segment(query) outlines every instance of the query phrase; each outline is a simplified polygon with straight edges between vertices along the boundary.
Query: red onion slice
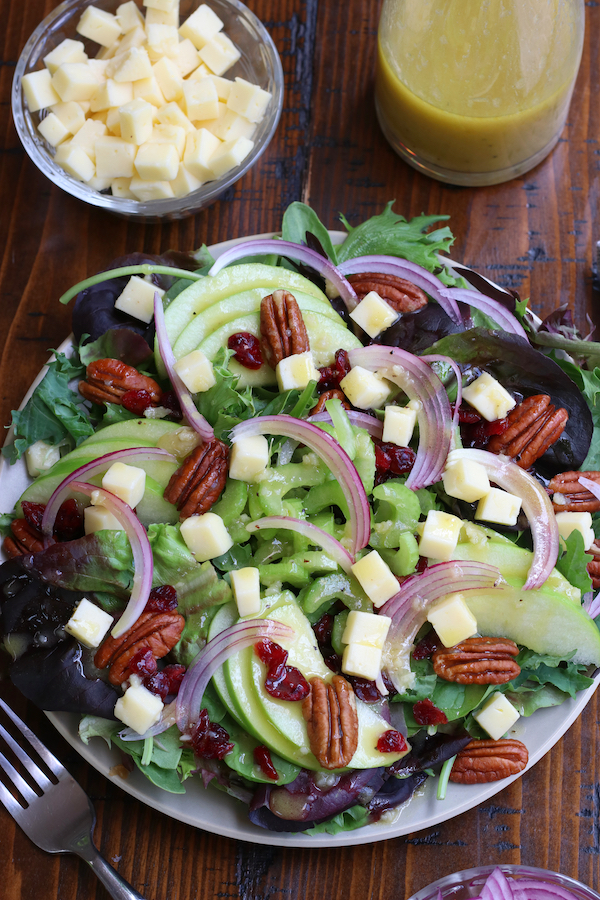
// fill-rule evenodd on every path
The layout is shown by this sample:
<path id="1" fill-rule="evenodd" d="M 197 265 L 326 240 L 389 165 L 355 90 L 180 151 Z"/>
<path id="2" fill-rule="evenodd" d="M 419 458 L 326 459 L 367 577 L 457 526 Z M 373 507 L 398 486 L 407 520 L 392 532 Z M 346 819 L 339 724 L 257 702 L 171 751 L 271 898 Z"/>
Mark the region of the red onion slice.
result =
<path id="1" fill-rule="evenodd" d="M 513 900 L 513 887 L 499 867 L 496 867 L 488 877 L 481 892 L 481 900 Z"/>
<path id="2" fill-rule="evenodd" d="M 427 362 L 441 362 L 449 365 L 453 370 L 456 379 L 457 387 L 457 395 L 456 399 L 452 425 L 453 429 L 453 444 L 457 443 L 455 438 L 459 437 L 459 424 L 460 408 L 462 401 L 462 373 L 457 363 L 452 359 L 446 356 L 436 354 L 419 357 Z"/>
<path id="3" fill-rule="evenodd" d="M 308 521 L 285 516 L 267 516 L 249 523 L 246 527 L 249 532 L 273 528 L 282 528 L 291 530 L 306 538 L 311 542 L 322 547 L 325 553 L 333 559 L 345 572 L 349 573 L 355 561 L 353 556 L 345 549 L 341 543 L 322 529 Z"/>
<path id="4" fill-rule="evenodd" d="M 88 479 L 108 468 L 115 462 L 135 458 L 139 460 L 161 460 L 175 462 L 175 457 L 167 451 L 159 448 L 129 448 L 108 453 L 80 467 L 68 475 L 54 491 L 45 507 L 41 528 L 44 539 L 45 547 L 51 542 L 55 520 L 61 505 L 73 490 L 71 482 L 84 478 Z"/>
<path id="5" fill-rule="evenodd" d="M 349 311 L 355 308 L 359 301 L 355 291 L 347 280 L 333 263 L 316 252 L 303 245 L 276 239 L 261 239 L 241 243 L 222 254 L 217 260 L 209 272 L 209 276 L 217 275 L 222 269 L 239 259 L 249 256 L 275 254 L 297 260 L 311 267 L 331 283 L 338 292 Z"/>
<path id="6" fill-rule="evenodd" d="M 297 440 L 307 446 L 323 460 L 337 480 L 348 503 L 350 528 L 353 554 L 366 546 L 370 537 L 370 507 L 362 481 L 354 465 L 346 453 L 333 438 L 324 431 L 311 423 L 286 415 L 273 415 L 252 418 L 233 427 L 230 437 L 233 444 L 242 437 L 248 437 L 260 434 L 279 435 Z"/>
<path id="7" fill-rule="evenodd" d="M 352 425 L 364 429 L 373 437 L 381 440 L 383 432 L 383 422 L 373 416 L 355 411 L 351 410 L 346 410 L 346 414 Z M 323 422 L 329 424 L 334 424 L 329 412 L 323 411 L 310 416 L 307 421 L 315 423 Z"/>
<path id="8" fill-rule="evenodd" d="M 417 414 L 420 438 L 416 461 L 406 481 L 407 487 L 415 490 L 440 481 L 450 447 L 453 433 L 452 418 L 449 401 L 444 386 L 439 378 L 422 359 L 401 349 L 374 344 L 367 347 L 351 350 L 349 354 L 350 363 L 373 371 L 400 386 L 411 400 L 419 400 L 421 407 Z"/>
<path id="9" fill-rule="evenodd" d="M 74 492 L 83 493 L 91 497 L 95 491 L 101 502 L 119 522 L 129 538 L 133 555 L 134 573 L 133 586 L 127 606 L 123 614 L 110 632 L 113 637 L 118 638 L 134 625 L 145 608 L 152 587 L 153 571 L 153 557 L 149 541 L 145 530 L 130 507 L 113 494 L 88 483 L 77 481 L 71 481 L 71 488 Z"/>
<path id="10" fill-rule="evenodd" d="M 129 727 L 124 729 L 118 733 L 120 739 L 127 742 L 142 740 L 159 735 L 170 728 L 172 725 L 176 724 L 176 700 L 173 700 L 163 708 L 159 721 L 142 734 Z"/>
<path id="11" fill-rule="evenodd" d="M 464 303 L 480 311 L 491 318 L 505 331 L 522 337 L 528 341 L 527 334 L 517 318 L 511 313 L 498 301 L 474 290 L 459 288 L 448 288 L 444 287 L 441 293 L 445 299 Z"/>
<path id="12" fill-rule="evenodd" d="M 541 587 L 549 576 L 557 562 L 559 550 L 559 532 L 552 504 L 544 487 L 509 458 L 496 455 L 484 450 L 470 449 L 452 450 L 448 458 L 448 465 L 455 459 L 462 458 L 483 464 L 490 480 L 499 485 L 499 487 L 520 497 L 522 501 L 522 507 L 531 528 L 533 543 L 533 559 L 524 588 L 526 590 Z"/>
<path id="13" fill-rule="evenodd" d="M 154 319 L 159 352 L 169 378 L 179 400 L 182 410 L 191 426 L 199 435 L 204 442 L 208 442 L 214 439 L 214 430 L 203 416 L 198 411 L 193 401 L 191 393 L 175 370 L 175 357 L 167 334 L 162 301 L 159 295 L 156 291 L 154 297 Z"/>
<path id="14" fill-rule="evenodd" d="M 190 726 L 196 723 L 200 714 L 202 697 L 211 678 L 222 664 L 233 654 L 255 643 L 258 639 L 266 637 L 275 638 L 291 638 L 295 632 L 291 627 L 271 619 L 251 619 L 234 624 L 210 640 L 198 654 L 188 669 L 182 681 L 177 698 L 177 725 L 182 734 Z"/>
<path id="15" fill-rule="evenodd" d="M 596 499 L 600 500 L 600 485 L 593 480 L 589 479 L 582 475 L 578 478 L 578 482 L 589 491 L 591 492 Z"/>
<path id="16" fill-rule="evenodd" d="M 462 324 L 462 318 L 457 303 L 453 296 L 448 294 L 444 284 L 434 275 L 422 266 L 397 257 L 382 255 L 366 255 L 347 260 L 338 266 L 339 271 L 344 275 L 371 272 L 394 275 L 407 279 L 430 295 L 440 306 L 447 315 L 457 324 Z"/>

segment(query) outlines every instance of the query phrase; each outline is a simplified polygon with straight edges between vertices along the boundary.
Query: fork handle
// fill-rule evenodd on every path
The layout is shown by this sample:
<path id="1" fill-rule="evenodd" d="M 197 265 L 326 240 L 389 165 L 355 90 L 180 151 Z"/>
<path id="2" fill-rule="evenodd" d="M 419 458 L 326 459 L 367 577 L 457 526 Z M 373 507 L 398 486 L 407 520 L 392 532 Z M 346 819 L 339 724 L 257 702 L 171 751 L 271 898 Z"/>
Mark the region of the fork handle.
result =
<path id="1" fill-rule="evenodd" d="M 94 845 L 90 842 L 82 853 L 78 854 L 88 863 L 92 870 L 104 886 L 110 895 L 116 900 L 145 900 L 145 898 L 140 894 L 126 881 L 117 872 L 102 856 Z"/>

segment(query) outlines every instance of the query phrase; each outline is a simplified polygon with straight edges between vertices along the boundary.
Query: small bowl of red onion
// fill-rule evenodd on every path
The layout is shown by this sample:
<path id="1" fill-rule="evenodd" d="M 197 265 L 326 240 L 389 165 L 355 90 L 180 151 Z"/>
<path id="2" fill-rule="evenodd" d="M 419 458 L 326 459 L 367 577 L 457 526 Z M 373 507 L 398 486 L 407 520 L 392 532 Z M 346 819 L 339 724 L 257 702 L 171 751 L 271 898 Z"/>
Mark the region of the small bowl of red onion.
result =
<path id="1" fill-rule="evenodd" d="M 523 865 L 488 865 L 456 872 L 439 879 L 418 891 L 408 900 L 600 900 L 600 894 L 584 884 L 560 873 Z"/>

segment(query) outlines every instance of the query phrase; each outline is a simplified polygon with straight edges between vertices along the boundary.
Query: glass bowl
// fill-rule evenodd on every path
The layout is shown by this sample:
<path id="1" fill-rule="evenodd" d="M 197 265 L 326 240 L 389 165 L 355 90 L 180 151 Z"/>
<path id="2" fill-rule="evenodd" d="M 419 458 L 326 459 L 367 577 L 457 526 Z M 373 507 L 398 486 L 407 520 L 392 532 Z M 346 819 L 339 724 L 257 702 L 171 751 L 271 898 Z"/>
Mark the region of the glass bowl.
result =
<path id="1" fill-rule="evenodd" d="M 507 865 L 501 864 L 497 866 L 492 865 L 482 866 L 452 873 L 428 885 L 410 897 L 409 900 L 437 900 L 439 890 L 443 900 L 469 900 L 480 895 L 484 882 L 494 869 L 499 868 L 508 878 L 516 880 L 531 879 L 558 886 L 572 893 L 576 900 L 600 900 L 600 894 L 583 884 L 565 875 L 544 869 L 521 865 Z"/>
<path id="2" fill-rule="evenodd" d="M 30 113 L 21 86 L 21 79 L 25 74 L 43 68 L 43 58 L 67 37 L 83 41 L 90 57 L 94 57 L 100 47 L 76 33 L 76 26 L 84 10 L 92 5 L 114 13 L 121 0 L 66 0 L 41 22 L 24 47 L 17 65 L 12 87 L 12 112 L 18 135 L 28 155 L 39 169 L 57 186 L 84 202 L 124 217 L 150 221 L 165 219 L 180 219 L 198 212 L 214 202 L 256 163 L 272 139 L 281 115 L 284 89 L 283 70 L 278 52 L 268 32 L 254 13 L 238 0 L 209 0 L 208 4 L 224 23 L 224 31 L 241 52 L 241 59 L 224 74 L 229 80 L 239 76 L 270 92 L 272 97 L 265 115 L 253 135 L 254 147 L 242 163 L 217 180 L 205 183 L 195 191 L 183 197 L 142 202 L 101 193 L 69 176 L 53 159 L 54 148 L 44 140 L 37 128 L 41 118 L 39 112 Z M 202 0 L 180 0 L 180 21 L 184 20 L 199 6 Z"/>

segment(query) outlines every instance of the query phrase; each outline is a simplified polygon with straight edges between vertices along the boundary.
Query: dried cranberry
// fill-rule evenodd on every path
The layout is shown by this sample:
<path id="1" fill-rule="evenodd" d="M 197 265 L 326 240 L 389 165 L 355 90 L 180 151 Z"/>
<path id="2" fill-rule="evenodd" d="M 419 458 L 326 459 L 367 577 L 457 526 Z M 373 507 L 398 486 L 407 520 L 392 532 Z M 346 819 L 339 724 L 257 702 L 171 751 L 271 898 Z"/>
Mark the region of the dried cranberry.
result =
<path id="1" fill-rule="evenodd" d="M 330 645 L 332 635 L 334 620 L 334 616 L 326 612 L 313 627 L 314 632 L 318 642 L 321 645 Z"/>
<path id="2" fill-rule="evenodd" d="M 428 561 L 427 557 L 420 557 L 416 565 L 415 569 L 415 573 L 421 574 L 425 571 L 428 566 Z"/>
<path id="3" fill-rule="evenodd" d="M 197 723 L 191 735 L 191 742 L 196 755 L 209 759 L 222 759 L 234 748 L 234 744 L 230 741 L 228 732 L 219 724 L 210 722 L 207 710 L 202 709 Z"/>
<path id="4" fill-rule="evenodd" d="M 276 698 L 293 702 L 303 700 L 308 694 L 310 690 L 308 683 L 302 674 L 297 668 L 285 665 L 289 654 L 285 649 L 268 639 L 263 639 L 255 645 L 256 654 L 267 667 L 267 674 L 265 680 L 265 688 L 267 692 Z"/>
<path id="5" fill-rule="evenodd" d="M 347 351 L 340 349 L 335 352 L 335 359 L 333 365 L 320 368 L 320 377 L 318 385 L 319 392 L 339 387 L 340 383 L 349 372 L 351 368 Z"/>
<path id="6" fill-rule="evenodd" d="M 503 434 L 508 427 L 508 419 L 504 418 L 490 422 L 484 421 L 472 426 L 464 426 L 461 430 L 461 435 L 463 440 L 463 444 L 470 448 L 483 449 L 487 446 L 491 437 L 495 435 Z"/>
<path id="7" fill-rule="evenodd" d="M 150 408 L 154 406 L 153 400 L 151 394 L 144 388 L 139 390 L 129 390 L 124 393 L 121 398 L 121 403 L 125 409 L 138 416 L 143 416 L 146 409 Z"/>
<path id="8" fill-rule="evenodd" d="M 46 505 L 29 501 L 23 501 L 21 505 L 24 517 L 28 525 L 37 531 L 41 533 L 42 520 Z"/>
<path id="9" fill-rule="evenodd" d="M 278 780 L 279 777 L 277 771 L 273 765 L 269 749 L 263 745 L 259 745 L 253 749 L 254 760 L 266 777 L 273 780 Z"/>
<path id="10" fill-rule="evenodd" d="M 441 645 L 440 640 L 435 630 L 431 629 L 418 643 L 412 653 L 413 659 L 418 660 L 430 658 L 433 654 Z"/>
<path id="11" fill-rule="evenodd" d="M 170 390 L 163 393 L 161 397 L 161 405 L 170 411 L 170 415 L 174 418 L 178 419 L 182 418 L 182 413 L 180 404 L 176 393 L 174 390 Z"/>
<path id="12" fill-rule="evenodd" d="M 289 654 L 284 648 L 267 638 L 257 641 L 255 648 L 255 652 L 268 669 L 285 665 Z"/>
<path id="13" fill-rule="evenodd" d="M 175 664 L 165 666 L 162 670 L 143 680 L 144 686 L 153 693 L 158 695 L 164 701 L 168 695 L 177 695 L 184 675 L 186 670 L 184 666 Z"/>
<path id="14" fill-rule="evenodd" d="M 475 411 L 472 407 L 461 404 L 458 417 L 460 424 L 475 424 L 481 421 L 482 419 L 481 415 Z M 451 404 L 452 415 L 454 415 L 456 404 Z"/>
<path id="15" fill-rule="evenodd" d="M 341 673 L 342 658 L 340 655 L 333 653 L 324 658 L 324 662 L 330 670 L 337 674 Z"/>
<path id="16" fill-rule="evenodd" d="M 63 502 L 57 514 L 54 526 L 54 536 L 61 541 L 68 541 L 76 539 L 84 535 L 84 521 L 82 512 L 78 503 L 73 497 Z"/>
<path id="17" fill-rule="evenodd" d="M 374 703 L 379 702 L 383 697 L 376 686 L 375 682 L 356 676 L 347 676 L 348 680 L 351 684 L 357 697 L 363 702 L 368 703 Z"/>
<path id="18" fill-rule="evenodd" d="M 259 339 L 251 333 L 245 332 L 238 332 L 230 336 L 228 340 L 228 348 L 234 351 L 233 358 L 243 366 L 252 370 L 256 370 L 260 368 L 263 362 Z"/>
<path id="19" fill-rule="evenodd" d="M 378 738 L 376 747 L 379 752 L 384 753 L 397 753 L 405 751 L 409 748 L 404 737 L 400 732 L 393 730 L 388 730 Z"/>
<path id="20" fill-rule="evenodd" d="M 140 676 L 153 676 L 157 671 L 157 662 L 151 650 L 146 650 L 142 649 L 135 654 L 131 659 L 128 666 L 128 672 L 132 674 L 136 674 Z"/>
<path id="21" fill-rule="evenodd" d="M 163 585 L 151 590 L 145 609 L 148 612 L 167 612 L 175 610 L 178 604 L 177 595 L 175 588 L 169 585 Z"/>
<path id="22" fill-rule="evenodd" d="M 376 483 L 379 484 L 390 478 L 410 472 L 416 460 L 416 453 L 410 448 L 404 447 L 388 442 L 384 442 L 374 439 L 375 449 L 376 479 Z"/>
<path id="23" fill-rule="evenodd" d="M 448 720 L 446 714 L 435 706 L 429 698 L 416 702 L 413 707 L 413 715 L 417 724 L 422 726 L 431 725 L 446 724 Z"/>

